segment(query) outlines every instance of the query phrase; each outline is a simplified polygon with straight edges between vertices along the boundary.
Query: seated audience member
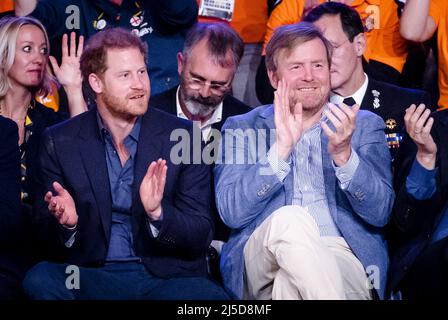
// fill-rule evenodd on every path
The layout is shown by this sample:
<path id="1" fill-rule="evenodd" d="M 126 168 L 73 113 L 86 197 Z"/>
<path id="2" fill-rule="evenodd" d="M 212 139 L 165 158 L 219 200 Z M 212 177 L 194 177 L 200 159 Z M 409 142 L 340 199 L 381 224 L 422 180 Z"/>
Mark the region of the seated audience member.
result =
<path id="1" fill-rule="evenodd" d="M 432 38 L 435 33 L 437 34 L 438 79 L 439 89 L 440 95 L 438 104 L 440 109 L 444 109 L 448 108 L 448 1 L 444 0 L 407 0 L 403 11 L 400 23 L 400 31 L 402 36 L 410 41 L 423 42 Z"/>
<path id="2" fill-rule="evenodd" d="M 221 287 L 208 278 L 205 255 L 213 235 L 213 222 L 209 211 L 210 195 L 210 169 L 203 164 L 178 163 L 171 159 L 171 150 L 176 142 L 170 141 L 170 132 L 180 128 L 192 136 L 192 124 L 152 108 L 148 109 L 150 86 L 146 63 L 147 46 L 135 35 L 125 29 L 112 28 L 91 36 L 81 58 L 81 70 L 96 98 L 96 107 L 46 131 L 39 156 L 40 169 L 39 194 L 35 220 L 43 246 L 56 253 L 60 261 L 44 261 L 33 267 L 27 274 L 24 281 L 25 292 L 30 299 L 226 299 L 227 295 Z M 66 287 L 68 265 L 76 265 L 79 283 L 73 280 L 73 286 Z M 188 141 L 185 146 L 192 150 L 192 142 Z"/>
<path id="3" fill-rule="evenodd" d="M 38 148 L 41 136 L 45 128 L 63 120 L 64 116 L 38 103 L 34 98 L 38 94 L 46 95 L 49 91 L 52 80 L 48 65 L 49 55 L 49 45 L 47 33 L 41 23 L 33 18 L 27 17 L 5 17 L 0 20 L 0 55 L 3 67 L 0 71 L 0 115 L 15 121 L 18 127 L 18 144 L 20 148 L 21 158 L 22 193 L 22 202 L 29 212 L 35 198 L 35 176 Z M 74 35 L 73 33 L 71 48 L 72 53 L 68 54 L 67 37 L 65 35 L 64 59 L 60 68 L 52 57 L 52 64 L 58 78 L 70 93 L 71 109 L 71 116 L 83 112 L 86 108 L 82 96 L 81 85 L 81 77 L 76 77 L 77 62 L 79 58 L 74 57 Z M 82 52 L 82 43 L 80 42 L 78 54 Z"/>
<path id="4" fill-rule="evenodd" d="M 178 53 L 178 69 L 180 80 L 180 85 L 160 95 L 151 98 L 151 105 L 179 117 L 193 121 L 201 128 L 203 142 L 215 145 L 219 143 L 219 138 L 212 129 L 220 133 L 221 127 L 228 117 L 248 112 L 252 110 L 249 106 L 234 98 L 230 93 L 232 82 L 243 52 L 243 44 L 238 34 L 225 24 L 219 23 L 198 23 L 187 35 L 183 51 Z M 215 234 L 214 239 L 224 241 L 228 239 L 229 229 L 221 222 L 214 203 L 212 208 L 215 219 Z"/>
<path id="5" fill-rule="evenodd" d="M 77 0 L 15 0 L 15 15 L 30 15 L 40 20 L 52 36 L 52 41 L 58 44 L 63 34 L 75 30 L 78 35 L 83 35 L 87 39 L 98 32 L 111 27 L 123 27 L 137 35 L 150 46 L 149 55 L 149 72 L 151 79 L 151 91 L 153 95 L 163 92 L 179 84 L 176 68 L 176 53 L 182 49 L 186 31 L 196 22 L 198 14 L 198 7 L 195 0 Z"/>
<path id="6" fill-rule="evenodd" d="M 222 3 L 218 2 L 213 3 L 207 0 L 197 0 L 199 11 L 198 22 L 221 22 L 228 23 L 238 34 L 241 38 L 244 44 L 244 52 L 232 83 L 232 95 L 236 98 L 253 107 L 260 105 L 255 90 L 255 76 L 261 60 L 262 47 L 264 38 L 266 31 L 266 24 L 274 6 L 274 1 L 270 0 L 258 0 L 255 2 L 252 0 L 239 0 L 234 2 L 234 6 L 230 8 L 223 8 Z"/>
<path id="7" fill-rule="evenodd" d="M 311 9 L 318 4 L 329 2 L 338 2 L 343 3 L 351 7 L 359 13 L 362 21 L 366 45 L 363 54 L 366 69 L 366 73 L 372 78 L 390 83 L 397 84 L 406 61 L 408 52 L 408 45 L 406 40 L 400 36 L 399 29 L 400 25 L 398 12 L 400 8 L 394 0 L 335 0 L 331 1 L 319 0 L 283 0 L 278 2 L 269 19 L 267 25 L 267 32 L 265 38 L 265 45 L 266 45 L 274 29 L 279 26 L 298 22 L 308 13 L 305 11 Z M 263 96 L 259 99 L 264 99 L 269 97 L 267 89 L 262 91 L 262 87 L 258 92 Z M 263 71 L 261 68 L 257 75 L 262 86 Z"/>
<path id="8" fill-rule="evenodd" d="M 306 22 L 277 28 L 267 47 L 266 61 L 271 84 L 277 89 L 274 104 L 257 108 L 247 114 L 228 118 L 222 130 L 221 157 L 215 168 L 216 201 L 221 218 L 232 230 L 229 241 L 223 246 L 221 269 L 225 287 L 239 298 L 260 299 L 372 299 L 377 293 L 380 298 L 384 298 L 388 261 L 387 245 L 382 230 L 388 221 L 394 198 L 389 152 L 384 137 L 384 123 L 380 117 L 355 105 L 351 108 L 344 104 L 337 106 L 328 102 L 330 86 L 331 45 L 315 26 Z"/>
<path id="9" fill-rule="evenodd" d="M 0 300 L 14 299 L 19 297 L 23 275 L 23 260 L 18 253 L 18 246 L 22 238 L 21 230 L 23 223 L 21 216 L 20 201 L 20 155 L 18 145 L 18 134 L 17 125 L 11 120 L 0 116 L 0 218 Z"/>
<path id="10" fill-rule="evenodd" d="M 433 300 L 446 299 L 448 295 L 447 289 L 448 281 L 448 149 L 446 142 L 448 135 L 448 110 L 439 111 L 430 115 L 430 110 L 423 105 L 417 106 L 413 105 L 406 110 L 405 122 L 407 134 L 402 147 L 397 156 L 395 164 L 395 185 L 397 196 L 393 214 L 394 227 L 393 242 L 393 255 L 391 259 L 390 277 L 389 286 L 393 293 L 400 291 L 404 299 L 417 300 L 428 299 Z"/>
<path id="11" fill-rule="evenodd" d="M 331 90 L 330 101 L 336 104 L 344 103 L 350 105 L 356 103 L 360 105 L 361 109 L 371 111 L 382 117 L 386 127 L 385 132 L 392 157 L 400 146 L 401 132 L 405 110 L 410 104 L 424 103 L 429 106 L 430 98 L 426 92 L 422 91 L 402 88 L 385 82 L 379 82 L 364 72 L 362 60 L 367 46 L 365 34 L 360 16 L 352 7 L 336 2 L 329 2 L 320 5 L 311 10 L 308 15 L 304 17 L 303 21 L 311 22 L 318 27 L 333 47 L 331 67 Z"/>

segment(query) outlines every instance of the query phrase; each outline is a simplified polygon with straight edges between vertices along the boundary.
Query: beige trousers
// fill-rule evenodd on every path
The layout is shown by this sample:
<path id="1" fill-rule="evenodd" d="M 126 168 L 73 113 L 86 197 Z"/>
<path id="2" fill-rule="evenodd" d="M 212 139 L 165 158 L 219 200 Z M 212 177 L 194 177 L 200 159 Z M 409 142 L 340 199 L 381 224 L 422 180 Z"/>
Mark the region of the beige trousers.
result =
<path id="1" fill-rule="evenodd" d="M 310 214 L 303 208 L 299 206 L 285 206 L 277 210 L 260 225 L 250 237 L 244 248 L 245 270 L 245 278 L 244 299 L 327 299 L 331 300 L 350 299 L 371 299 L 372 297 L 366 273 L 361 263 L 356 257 L 342 237 L 321 237 L 317 226 Z"/>

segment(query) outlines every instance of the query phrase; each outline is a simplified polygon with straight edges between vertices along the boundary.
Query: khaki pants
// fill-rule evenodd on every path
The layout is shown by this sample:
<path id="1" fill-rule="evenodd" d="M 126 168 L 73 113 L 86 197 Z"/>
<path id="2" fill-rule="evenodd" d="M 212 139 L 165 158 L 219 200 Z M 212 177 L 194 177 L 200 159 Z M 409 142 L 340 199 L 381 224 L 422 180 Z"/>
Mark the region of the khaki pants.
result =
<path id="1" fill-rule="evenodd" d="M 248 299 L 329 299 L 333 300 L 346 299 L 372 299 L 366 273 L 361 263 L 356 257 L 342 237 L 321 237 L 318 228 L 310 214 L 303 208 L 299 206 L 286 206 L 277 210 L 260 225 L 250 237 L 244 248 L 245 270 L 245 288 L 244 297 Z"/>

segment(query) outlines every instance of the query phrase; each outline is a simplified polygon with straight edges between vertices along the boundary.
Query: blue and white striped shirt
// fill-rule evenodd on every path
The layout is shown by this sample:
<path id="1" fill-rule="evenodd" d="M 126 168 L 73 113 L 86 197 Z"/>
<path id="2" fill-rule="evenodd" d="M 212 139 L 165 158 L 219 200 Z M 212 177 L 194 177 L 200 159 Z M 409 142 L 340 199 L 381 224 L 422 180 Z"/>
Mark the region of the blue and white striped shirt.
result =
<path id="1" fill-rule="evenodd" d="M 321 127 L 319 122 L 312 127 L 305 131 L 291 154 L 288 162 L 278 159 L 273 160 L 276 156 L 275 150 L 271 149 L 268 154 L 268 161 L 280 181 L 284 180 L 291 170 L 291 164 L 294 169 L 294 189 L 292 201 L 292 205 L 298 205 L 306 208 L 318 226 L 321 236 L 342 236 L 331 216 L 329 209 L 327 200 L 324 180 L 322 158 Z M 347 188 L 359 164 L 359 157 L 353 149 L 350 158 L 346 164 L 340 167 L 336 167 L 333 162 L 335 174 L 339 182 L 339 187 L 343 190 Z M 327 117 L 323 116 L 321 121 L 325 121 Z"/>

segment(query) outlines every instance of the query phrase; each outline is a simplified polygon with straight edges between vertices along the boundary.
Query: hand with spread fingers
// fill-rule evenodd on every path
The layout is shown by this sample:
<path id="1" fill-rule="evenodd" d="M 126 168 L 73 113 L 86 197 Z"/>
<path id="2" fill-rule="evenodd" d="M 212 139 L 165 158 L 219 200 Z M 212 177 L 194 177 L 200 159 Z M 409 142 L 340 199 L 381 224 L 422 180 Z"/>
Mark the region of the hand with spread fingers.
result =
<path id="1" fill-rule="evenodd" d="M 49 58 L 50 61 L 55 74 L 60 84 L 65 87 L 74 87 L 76 86 L 81 87 L 82 83 L 82 77 L 80 69 L 80 59 L 83 49 L 84 39 L 82 35 L 79 38 L 78 48 L 76 48 L 76 36 L 75 32 L 71 32 L 70 39 L 70 50 L 68 44 L 68 38 L 67 34 L 64 34 L 62 40 L 62 58 L 61 65 L 59 66 L 55 57 L 51 56 Z"/>
<path id="2" fill-rule="evenodd" d="M 336 166 L 342 166 L 350 159 L 351 153 L 351 139 L 356 127 L 356 116 L 360 108 L 360 106 L 356 104 L 350 107 L 342 103 L 340 107 L 337 106 L 331 103 L 328 103 L 329 108 L 324 112 L 329 121 L 333 124 L 335 131 L 330 128 L 327 123 L 323 122 L 321 125 L 324 132 L 327 136 L 329 140 L 328 145 L 328 150 Z"/>
<path id="3" fill-rule="evenodd" d="M 276 144 L 278 155 L 281 159 L 286 160 L 296 144 L 300 139 L 303 129 L 302 104 L 296 99 L 292 99 L 293 93 L 288 83 L 283 80 L 279 80 L 277 89 L 274 94 L 274 117 L 276 132 Z M 291 108 L 291 99 L 293 102 L 293 108 Z"/>
<path id="4" fill-rule="evenodd" d="M 159 220 L 161 216 L 162 212 L 162 208 L 161 203 L 163 196 L 167 173 L 166 160 L 158 159 L 157 162 L 153 161 L 149 166 L 146 174 L 141 184 L 139 192 L 143 206 L 148 216 L 152 220 Z"/>
<path id="5" fill-rule="evenodd" d="M 55 57 L 51 56 L 49 58 L 52 67 L 55 75 L 60 84 L 63 86 L 65 91 L 66 91 L 69 105 L 70 113 L 72 117 L 87 110 L 87 106 L 82 95 L 82 76 L 80 68 L 80 58 L 83 51 L 84 41 L 84 37 L 80 35 L 78 42 L 78 46 L 76 46 L 76 35 L 73 31 L 70 36 L 70 49 L 68 45 L 68 37 L 65 33 L 62 38 L 62 58 L 61 65 L 59 66 Z"/>
<path id="6" fill-rule="evenodd" d="M 437 147 L 430 133 L 434 122 L 434 118 L 430 117 L 431 110 L 426 108 L 424 104 L 420 104 L 417 108 L 413 103 L 406 111 L 404 119 L 407 132 L 417 146 L 417 152 L 416 159 L 423 167 L 429 170 L 434 169 L 436 160 Z"/>
<path id="7" fill-rule="evenodd" d="M 53 182 L 53 187 L 57 195 L 55 195 L 50 191 L 47 192 L 44 199 L 48 204 L 48 209 L 53 216 L 55 216 L 59 223 L 61 225 L 67 228 L 72 228 L 76 227 L 78 221 L 78 217 L 73 199 L 67 190 L 62 187 L 58 182 Z"/>

